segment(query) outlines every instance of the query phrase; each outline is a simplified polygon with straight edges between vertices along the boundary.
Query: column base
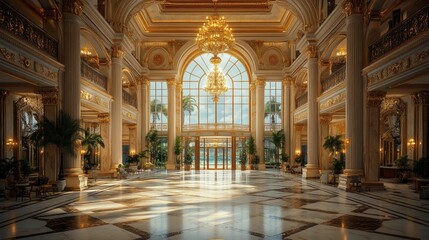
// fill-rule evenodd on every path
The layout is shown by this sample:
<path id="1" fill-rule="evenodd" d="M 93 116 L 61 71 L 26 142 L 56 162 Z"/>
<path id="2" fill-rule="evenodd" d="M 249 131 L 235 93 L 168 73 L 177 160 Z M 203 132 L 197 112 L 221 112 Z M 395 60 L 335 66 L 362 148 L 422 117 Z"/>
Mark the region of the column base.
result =
<path id="1" fill-rule="evenodd" d="M 363 176 L 363 170 L 361 169 L 344 169 L 343 172 L 344 175 L 357 176 Z"/>
<path id="2" fill-rule="evenodd" d="M 362 188 L 361 179 L 362 174 L 362 170 L 349 169 L 345 169 L 347 170 L 344 170 L 344 174 L 340 174 L 338 184 L 338 188 L 342 190 L 349 191 L 355 190 L 358 191 Z"/>
<path id="3" fill-rule="evenodd" d="M 330 170 L 319 170 L 320 178 L 320 182 L 326 184 L 328 184 L 329 180 L 329 175 L 333 172 Z"/>
<path id="4" fill-rule="evenodd" d="M 259 163 L 258 166 L 258 170 L 266 170 L 266 168 L 265 163 Z"/>
<path id="5" fill-rule="evenodd" d="M 309 164 L 308 163 L 304 169 L 303 167 L 302 174 L 302 178 L 318 178 L 319 176 L 319 168 L 316 166 L 312 166 Z"/>
<path id="6" fill-rule="evenodd" d="M 71 175 L 67 175 L 65 178 L 66 180 L 66 185 L 65 189 L 71 191 L 78 191 L 83 190 L 88 188 L 88 176 L 85 174 L 75 174 Z"/>
<path id="7" fill-rule="evenodd" d="M 167 163 L 166 168 L 168 170 L 176 170 L 176 164 L 174 163 Z"/>

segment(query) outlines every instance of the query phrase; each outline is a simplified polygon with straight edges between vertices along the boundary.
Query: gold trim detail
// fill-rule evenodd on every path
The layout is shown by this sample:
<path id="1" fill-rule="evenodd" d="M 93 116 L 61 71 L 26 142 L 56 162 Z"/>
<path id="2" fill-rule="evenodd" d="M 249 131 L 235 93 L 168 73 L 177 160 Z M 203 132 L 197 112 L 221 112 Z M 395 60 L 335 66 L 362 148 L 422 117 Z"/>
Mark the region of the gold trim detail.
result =
<path id="1" fill-rule="evenodd" d="M 325 110 L 331 107 L 340 103 L 344 102 L 346 98 L 346 94 L 345 93 L 341 93 L 324 101 L 320 103 L 320 108 L 321 110 Z"/>
<path id="2" fill-rule="evenodd" d="M 57 105 L 58 103 L 58 89 L 56 88 L 41 88 L 43 89 L 39 89 L 38 92 L 42 97 L 42 101 L 43 105 Z"/>
<path id="3" fill-rule="evenodd" d="M 82 1 L 80 0 L 64 0 L 63 3 L 63 12 L 71 13 L 80 16 L 83 11 L 83 7 L 84 5 Z"/>
<path id="4" fill-rule="evenodd" d="M 386 92 L 380 91 L 371 91 L 367 93 L 367 106 L 370 107 L 380 107 L 381 104 L 386 94 Z"/>
<path id="5" fill-rule="evenodd" d="M 363 12 L 363 1 L 361 0 L 348 0 L 343 3 L 343 8 L 346 15 L 347 16 L 349 16 L 353 14 L 362 14 Z"/>
<path id="6" fill-rule="evenodd" d="M 124 56 L 124 52 L 121 45 L 117 44 L 116 44 L 112 46 L 112 54 L 111 52 L 112 58 L 123 58 Z"/>
<path id="7" fill-rule="evenodd" d="M 307 58 L 317 58 L 318 56 L 317 51 L 317 49 L 318 51 L 317 46 L 313 45 L 309 45 L 306 50 L 306 54 Z"/>
<path id="8" fill-rule="evenodd" d="M 110 121 L 110 114 L 106 112 L 107 113 L 100 113 L 97 115 L 99 123 L 109 123 Z"/>

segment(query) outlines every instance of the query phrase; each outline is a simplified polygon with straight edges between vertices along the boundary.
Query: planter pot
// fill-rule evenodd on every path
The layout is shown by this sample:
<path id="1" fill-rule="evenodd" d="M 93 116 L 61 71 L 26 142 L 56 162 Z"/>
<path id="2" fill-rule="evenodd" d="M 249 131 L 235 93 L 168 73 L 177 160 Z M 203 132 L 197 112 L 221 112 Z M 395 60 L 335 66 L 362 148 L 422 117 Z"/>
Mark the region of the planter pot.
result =
<path id="1" fill-rule="evenodd" d="M 246 165 L 241 165 L 241 170 L 244 171 L 246 170 Z"/>
<path id="2" fill-rule="evenodd" d="M 186 172 L 187 171 L 190 171 L 191 169 L 191 165 L 186 164 L 184 168 Z"/>
<path id="3" fill-rule="evenodd" d="M 66 180 L 57 180 L 56 183 L 59 193 L 60 192 L 64 191 L 66 184 Z"/>

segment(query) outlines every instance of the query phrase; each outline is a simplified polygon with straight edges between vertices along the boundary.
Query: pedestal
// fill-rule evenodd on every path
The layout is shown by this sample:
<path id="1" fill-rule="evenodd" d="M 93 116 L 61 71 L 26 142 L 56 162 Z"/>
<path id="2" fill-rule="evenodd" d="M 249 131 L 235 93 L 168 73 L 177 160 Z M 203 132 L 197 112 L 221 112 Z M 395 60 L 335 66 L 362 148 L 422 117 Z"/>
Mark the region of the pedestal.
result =
<path id="1" fill-rule="evenodd" d="M 64 189 L 71 191 L 78 191 L 87 189 L 87 186 L 88 178 L 86 174 L 70 174 L 72 175 L 68 175 L 65 177 L 66 181 L 66 188 Z"/>
<path id="2" fill-rule="evenodd" d="M 307 164 L 307 165 L 302 171 L 302 177 L 305 178 L 318 178 L 319 176 L 319 170 L 318 166 L 314 166 L 314 165 Z"/>

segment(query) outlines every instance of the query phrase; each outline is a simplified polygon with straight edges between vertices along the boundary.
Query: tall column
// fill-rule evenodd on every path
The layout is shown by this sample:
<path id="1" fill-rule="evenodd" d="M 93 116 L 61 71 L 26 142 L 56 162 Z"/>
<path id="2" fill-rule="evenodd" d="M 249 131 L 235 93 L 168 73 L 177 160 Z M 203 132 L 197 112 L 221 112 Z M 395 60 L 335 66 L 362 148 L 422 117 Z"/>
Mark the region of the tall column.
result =
<path id="1" fill-rule="evenodd" d="M 144 78 L 140 77 L 137 80 L 137 87 L 136 91 L 137 99 L 137 115 L 136 134 L 136 141 L 135 139 L 136 145 L 135 150 L 137 154 L 138 153 L 141 151 L 142 151 L 142 128 L 143 124 L 142 113 L 142 86 Z"/>
<path id="2" fill-rule="evenodd" d="M 56 180 L 59 172 L 59 158 L 58 149 L 53 145 L 49 145 L 44 148 L 42 161 L 40 161 L 39 169 L 41 170 L 42 175 L 49 177 L 50 180 Z M 55 123 L 57 119 L 58 115 L 58 90 L 55 88 L 44 88 L 37 91 L 42 97 L 42 101 L 44 108 L 44 117 L 50 121 Z"/>
<path id="3" fill-rule="evenodd" d="M 80 119 L 81 110 L 80 97 L 80 73 L 81 75 L 80 64 L 81 60 L 80 55 L 80 15 L 83 10 L 83 3 L 79 0 L 65 0 L 63 3 L 63 46 L 64 44 L 63 53 L 64 63 L 66 70 L 64 73 L 63 89 L 63 110 L 70 115 L 71 119 Z M 65 154 L 64 159 L 64 167 L 66 175 L 71 175 L 82 174 L 81 162 L 79 154 L 72 156 Z M 66 182 L 66 187 L 70 187 L 69 182 Z"/>
<path id="4" fill-rule="evenodd" d="M 255 137 L 256 127 L 256 87 L 254 82 L 253 81 L 250 85 L 249 90 L 250 88 L 250 95 L 251 113 L 251 122 L 250 120 L 251 126 L 251 134 L 254 138 Z"/>
<path id="5" fill-rule="evenodd" d="M 99 113 L 98 116 L 98 120 L 100 128 L 100 134 L 103 139 L 105 146 L 104 148 L 101 148 L 100 155 L 100 162 L 101 160 L 100 167 L 100 171 L 104 173 L 110 172 L 111 168 L 111 152 L 110 125 L 110 118 L 109 113 Z"/>
<path id="6" fill-rule="evenodd" d="M 320 118 L 320 129 L 319 127 L 320 139 L 319 145 L 320 153 L 320 163 L 319 165 L 322 173 L 323 172 L 330 171 L 332 165 L 329 161 L 329 154 L 327 150 L 323 148 L 323 144 L 324 140 L 328 135 L 329 137 L 329 125 L 332 119 L 332 115 L 321 115 Z"/>
<path id="7" fill-rule="evenodd" d="M 316 46 L 310 45 L 307 50 L 308 66 L 308 102 L 307 135 L 307 148 L 308 160 L 307 164 L 303 170 L 302 178 L 314 178 L 318 176 L 319 164 L 319 147 L 318 124 L 318 103 L 317 103 L 319 80 L 318 79 L 318 65 L 317 50 Z"/>
<path id="8" fill-rule="evenodd" d="M 349 144 L 346 150 L 346 161 L 344 174 L 349 175 L 363 175 L 363 106 L 364 102 L 363 95 L 364 87 L 361 72 L 363 65 L 363 44 L 364 40 L 363 21 L 363 8 L 361 0 L 348 0 L 344 3 L 344 7 L 346 14 L 347 37 L 346 78 L 345 82 L 346 86 L 346 138 L 348 138 Z"/>
<path id="9" fill-rule="evenodd" d="M 294 118 L 294 113 L 293 115 L 295 108 L 295 100 L 296 88 L 294 84 L 292 84 L 291 87 L 291 96 L 290 100 L 291 114 L 291 121 L 289 129 L 291 130 L 291 138 L 290 136 L 291 141 L 289 142 L 290 150 L 290 162 L 288 162 L 292 165 L 294 163 L 294 159 L 296 147 L 296 140 L 295 142 L 296 136 L 296 132 Z"/>
<path id="10" fill-rule="evenodd" d="M 367 99 L 366 118 L 367 116 L 365 127 L 366 132 L 365 147 L 365 178 L 365 182 L 374 182 L 379 181 L 380 150 L 380 140 L 381 136 L 380 121 L 380 106 L 386 93 L 379 91 L 375 91 L 373 92 L 368 92 Z"/>
<path id="11" fill-rule="evenodd" d="M 282 103 L 283 109 L 283 127 L 285 138 L 285 144 L 284 149 L 285 153 L 291 156 L 291 133 L 291 107 L 290 103 L 291 97 L 291 86 L 292 80 L 289 76 L 287 78 L 283 80 L 283 105 Z"/>
<path id="12" fill-rule="evenodd" d="M 168 134 L 168 155 L 167 170 L 175 170 L 175 159 L 174 148 L 176 133 L 176 101 L 176 82 L 174 78 L 168 80 Z"/>
<path id="13" fill-rule="evenodd" d="M 1 159 L 5 158 L 5 146 L 6 142 L 5 135 L 5 119 L 6 115 L 5 106 L 5 100 L 8 93 L 8 91 L 4 90 L 0 90 L 0 157 Z"/>
<path id="14" fill-rule="evenodd" d="M 414 135 L 415 141 L 414 156 L 414 160 L 417 160 L 421 158 L 429 158 L 429 98 L 429 92 L 421 92 L 411 95 L 414 102 Z"/>
<path id="15" fill-rule="evenodd" d="M 111 141 L 112 145 L 111 152 L 111 168 L 116 170 L 118 164 L 122 163 L 122 61 L 124 54 L 121 45 L 114 45 L 112 48 L 112 65 L 111 94 L 113 98 L 111 116 L 111 122 L 112 130 L 111 128 L 112 137 Z"/>
<path id="16" fill-rule="evenodd" d="M 150 111 L 149 113 L 150 105 L 150 99 L 149 92 L 150 84 L 149 80 L 145 79 L 142 81 L 141 90 L 141 94 L 142 100 L 141 107 L 140 111 L 142 116 L 142 129 L 141 140 L 142 150 L 146 150 L 148 149 L 147 145 L 146 136 L 150 130 L 149 126 L 150 122 Z M 146 161 L 149 159 L 147 157 Z M 145 161 L 145 159 L 142 160 Z"/>
<path id="17" fill-rule="evenodd" d="M 264 119 L 264 89 L 266 84 L 264 80 L 259 78 L 255 81 L 256 91 L 256 132 L 255 137 L 257 153 L 255 153 L 259 156 L 260 160 L 258 167 L 259 170 L 265 170 L 264 147 L 264 132 L 265 128 Z"/>
<path id="18" fill-rule="evenodd" d="M 183 97 L 182 94 L 182 83 L 177 83 L 176 86 L 176 135 L 179 136 L 181 135 L 181 127 L 183 123 L 182 122 L 183 118 L 182 113 L 183 115 L 183 111 L 181 106 Z"/>

